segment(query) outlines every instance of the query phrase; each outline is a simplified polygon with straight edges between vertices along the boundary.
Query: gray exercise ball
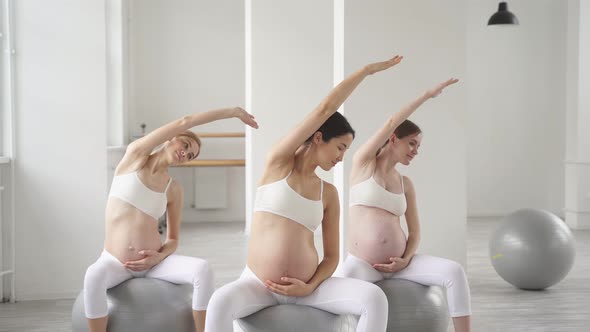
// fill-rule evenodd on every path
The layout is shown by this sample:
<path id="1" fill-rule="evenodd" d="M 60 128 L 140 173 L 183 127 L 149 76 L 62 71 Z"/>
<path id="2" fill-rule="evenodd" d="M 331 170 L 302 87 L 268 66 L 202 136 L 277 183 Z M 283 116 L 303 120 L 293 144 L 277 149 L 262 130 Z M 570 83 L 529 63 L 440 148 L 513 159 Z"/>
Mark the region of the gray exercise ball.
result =
<path id="1" fill-rule="evenodd" d="M 192 312 L 192 285 L 179 285 L 156 279 L 146 278 L 133 278 L 107 291 L 108 305 L 108 332 L 157 332 L 166 331 L 195 332 L 195 327 Z M 84 310 L 84 297 L 82 291 L 74 303 L 72 314 L 72 332 L 89 332 Z"/>
<path id="2" fill-rule="evenodd" d="M 239 327 L 245 332 L 329 332 L 355 332 L 358 321 L 354 315 L 336 315 L 322 310 L 307 306 L 287 304 L 282 304 L 269 307 L 251 315 L 238 320 Z"/>
<path id="3" fill-rule="evenodd" d="M 442 287 L 436 286 L 425 286 L 411 281 L 400 279 L 386 279 L 376 283 L 384 292 L 388 300 L 388 305 L 389 311 L 387 329 L 388 332 L 401 332 L 405 331 L 420 332 L 446 332 L 449 324 L 449 312 L 446 297 L 446 292 Z"/>
<path id="4" fill-rule="evenodd" d="M 575 257 L 575 241 L 569 228 L 560 218 L 546 211 L 534 209 L 522 209 L 509 214 L 493 234 L 489 243 L 489 253 L 491 262 L 498 275 L 511 284 L 521 289 L 534 290 L 544 289 L 557 283 L 563 279 L 572 268 Z"/>

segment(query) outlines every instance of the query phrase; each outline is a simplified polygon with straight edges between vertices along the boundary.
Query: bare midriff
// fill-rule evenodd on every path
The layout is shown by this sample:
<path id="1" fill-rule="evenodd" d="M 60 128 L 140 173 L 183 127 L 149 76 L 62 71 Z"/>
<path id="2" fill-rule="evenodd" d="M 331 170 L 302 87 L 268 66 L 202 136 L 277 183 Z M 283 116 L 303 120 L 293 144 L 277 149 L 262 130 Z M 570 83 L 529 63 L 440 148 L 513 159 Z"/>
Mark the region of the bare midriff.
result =
<path id="1" fill-rule="evenodd" d="M 123 263 L 129 261 L 139 260 L 146 256 L 139 254 L 139 251 L 148 249 L 155 250 L 159 250 L 162 244 L 160 235 L 158 231 L 158 223 L 155 218 L 144 213 L 128 203 L 121 200 L 115 197 L 109 197 L 106 209 L 106 228 L 104 249 Z"/>
<path id="2" fill-rule="evenodd" d="M 372 264 L 385 263 L 391 263 L 390 257 L 402 257 L 406 248 L 407 238 L 400 224 L 400 218 L 393 214 L 382 209 L 360 205 L 355 205 L 350 207 L 349 212 L 349 227 L 348 246 L 350 254 L 362 259 Z"/>
<path id="3" fill-rule="evenodd" d="M 247 265 L 258 278 L 262 281 L 270 280 L 278 283 L 285 284 L 279 279 L 283 277 L 292 277 L 307 282 L 312 278 L 318 266 L 318 256 L 313 239 L 313 232 L 293 220 L 267 212 L 256 212 L 253 219 L 249 241 L 248 250 Z"/>

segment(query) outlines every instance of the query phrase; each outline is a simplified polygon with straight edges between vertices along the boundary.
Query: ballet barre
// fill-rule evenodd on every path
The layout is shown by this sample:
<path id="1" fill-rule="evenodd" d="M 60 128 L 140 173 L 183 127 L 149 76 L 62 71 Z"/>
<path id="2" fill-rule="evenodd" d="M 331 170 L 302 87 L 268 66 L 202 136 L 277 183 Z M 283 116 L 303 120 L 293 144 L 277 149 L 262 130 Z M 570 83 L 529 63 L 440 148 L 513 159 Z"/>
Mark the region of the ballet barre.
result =
<path id="1" fill-rule="evenodd" d="M 175 166 L 176 167 L 241 167 L 245 166 L 245 159 L 211 159 L 209 160 L 194 160 Z M 236 138 L 245 137 L 245 132 L 202 132 L 200 133 L 196 133 L 198 137 L 203 138 Z"/>
<path id="2" fill-rule="evenodd" d="M 179 165 L 175 165 L 175 167 L 236 167 L 245 166 L 245 159 L 213 159 L 211 160 L 193 160 Z"/>

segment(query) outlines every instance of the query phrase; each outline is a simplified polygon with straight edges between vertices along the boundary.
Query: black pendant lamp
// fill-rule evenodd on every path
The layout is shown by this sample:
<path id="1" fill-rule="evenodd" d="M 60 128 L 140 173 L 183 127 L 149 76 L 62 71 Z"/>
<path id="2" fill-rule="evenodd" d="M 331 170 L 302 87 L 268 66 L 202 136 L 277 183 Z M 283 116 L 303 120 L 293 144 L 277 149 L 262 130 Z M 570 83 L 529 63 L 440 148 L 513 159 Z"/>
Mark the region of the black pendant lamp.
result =
<path id="1" fill-rule="evenodd" d="M 499 4 L 498 11 L 492 15 L 488 21 L 488 25 L 519 25 L 519 22 L 516 16 L 512 12 L 508 11 L 508 7 L 506 2 L 500 2 Z"/>

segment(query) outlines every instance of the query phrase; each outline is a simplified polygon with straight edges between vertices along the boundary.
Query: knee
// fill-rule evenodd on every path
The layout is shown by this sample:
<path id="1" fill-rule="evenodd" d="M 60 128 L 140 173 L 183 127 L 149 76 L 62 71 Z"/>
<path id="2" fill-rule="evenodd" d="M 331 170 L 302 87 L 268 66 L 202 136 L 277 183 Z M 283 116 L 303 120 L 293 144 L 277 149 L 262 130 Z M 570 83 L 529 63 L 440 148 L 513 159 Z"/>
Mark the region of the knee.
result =
<path id="1" fill-rule="evenodd" d="M 205 260 L 199 259 L 196 264 L 194 274 L 194 280 L 195 284 L 198 283 L 202 285 L 211 285 L 213 288 L 213 282 L 214 278 L 213 271 L 209 263 Z"/>
<path id="2" fill-rule="evenodd" d="M 369 308 L 370 308 L 379 312 L 388 312 L 388 301 L 386 295 L 381 288 L 376 285 L 371 283 L 367 283 L 367 288 L 364 292 L 365 300 Z"/>
<path id="3" fill-rule="evenodd" d="M 229 312 L 229 309 L 233 303 L 231 294 L 223 287 L 214 292 L 209 300 L 208 309 L 208 316 L 211 315 L 219 314 L 225 311 Z"/>
<path id="4" fill-rule="evenodd" d="M 97 264 L 93 264 L 88 267 L 84 279 L 84 289 L 88 289 L 100 287 L 103 283 L 106 271 Z"/>
<path id="5" fill-rule="evenodd" d="M 448 278 L 452 284 L 458 284 L 467 283 L 467 280 L 465 272 L 463 268 L 459 263 L 452 261 L 448 264 L 447 270 Z"/>
<path id="6" fill-rule="evenodd" d="M 201 259 L 200 258 L 197 262 L 195 271 L 196 275 L 203 276 L 209 276 L 213 274 L 212 270 L 208 261 Z"/>

